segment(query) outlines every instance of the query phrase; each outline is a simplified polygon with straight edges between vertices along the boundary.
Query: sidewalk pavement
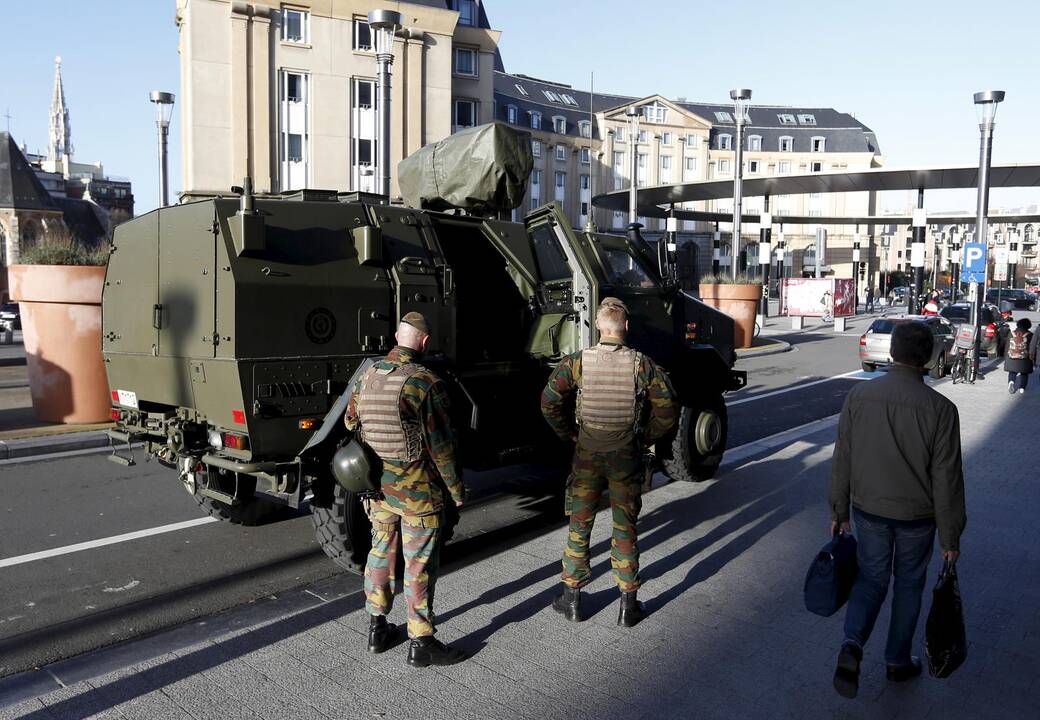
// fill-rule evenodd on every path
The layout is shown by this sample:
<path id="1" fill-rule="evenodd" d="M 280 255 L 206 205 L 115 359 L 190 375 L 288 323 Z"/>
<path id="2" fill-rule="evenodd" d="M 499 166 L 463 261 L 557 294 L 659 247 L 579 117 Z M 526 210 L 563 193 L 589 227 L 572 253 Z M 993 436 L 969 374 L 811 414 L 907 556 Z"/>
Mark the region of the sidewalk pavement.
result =
<path id="1" fill-rule="evenodd" d="M 975 385 L 935 385 L 960 407 L 969 516 L 959 567 L 970 648 L 966 664 L 947 680 L 925 677 L 898 685 L 885 680 L 883 655 L 887 606 L 867 647 L 859 698 L 849 701 L 838 696 L 830 685 L 845 613 L 824 619 L 804 611 L 801 592 L 806 568 L 830 533 L 825 498 L 835 425 L 832 417 L 731 452 L 717 482 L 667 484 L 646 495 L 639 525 L 644 599 L 652 615 L 634 629 L 616 627 L 617 593 L 609 573 L 609 511 L 599 513 L 593 538 L 595 579 L 585 600 L 592 618 L 582 624 L 569 624 L 551 610 L 566 532 L 562 527 L 521 539 L 496 554 L 465 558 L 448 566 L 436 590 L 440 638 L 473 652 L 470 660 L 454 667 L 419 670 L 405 666 L 405 644 L 377 657 L 364 652 L 366 617 L 360 593 L 324 602 L 319 588 L 310 607 L 258 624 L 242 609 L 227 611 L 245 618 L 236 625 L 223 616 L 192 624 L 212 634 L 162 648 L 162 635 L 144 641 L 153 651 L 122 670 L 113 659 L 134 657 L 134 644 L 82 657 L 71 674 L 57 664 L 36 674 L 43 685 L 66 676 L 69 686 L 0 710 L 0 718 L 279 718 L 648 718 L 995 718 L 1035 716 L 1040 690 L 1040 566 L 1032 525 L 1040 510 L 1035 484 L 1035 419 L 1040 409 L 1040 389 L 1033 386 L 1025 396 L 1008 396 L 1001 372 Z M 933 584 L 940 566 L 937 549 L 928 578 Z M 391 620 L 403 621 L 403 598 L 399 598 Z M 931 600 L 927 590 L 919 634 Z M 925 654 L 920 636 L 914 651 Z"/>

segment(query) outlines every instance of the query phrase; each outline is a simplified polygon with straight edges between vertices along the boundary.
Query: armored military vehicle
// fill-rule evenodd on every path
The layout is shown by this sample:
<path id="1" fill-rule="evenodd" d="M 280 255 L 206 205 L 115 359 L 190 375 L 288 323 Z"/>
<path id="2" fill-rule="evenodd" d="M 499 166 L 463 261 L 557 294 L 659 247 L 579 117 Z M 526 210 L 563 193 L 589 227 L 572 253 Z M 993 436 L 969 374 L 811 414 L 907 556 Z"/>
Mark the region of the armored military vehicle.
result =
<path id="1" fill-rule="evenodd" d="M 628 237 L 575 231 L 554 204 L 530 212 L 523 223 L 498 220 L 489 213 L 519 204 L 531 165 L 529 136 L 496 124 L 448 139 L 447 149 L 486 144 L 488 152 L 469 153 L 475 187 L 445 187 L 430 197 L 411 174 L 439 173 L 451 152 L 421 153 L 400 169 L 414 207 L 388 204 L 385 197 L 309 190 L 266 196 L 254 196 L 247 181 L 229 197 L 209 197 L 156 210 L 117 228 L 103 298 L 103 347 L 117 429 L 110 432 L 116 461 L 133 465 L 135 444 L 177 472 L 186 489 L 207 512 L 234 523 L 258 523 L 280 508 L 310 505 L 317 536 L 324 550 L 342 567 L 357 570 L 363 563 L 370 535 L 359 501 L 333 480 L 329 460 L 347 435 L 342 419 L 353 380 L 392 346 L 397 321 L 411 310 L 422 312 L 432 326 L 432 349 L 426 361 L 449 383 L 464 466 L 472 468 L 503 466 L 531 458 L 566 457 L 538 412 L 540 392 L 555 363 L 564 355 L 598 342 L 593 318 L 600 299 L 610 294 L 626 301 L 632 316 L 631 345 L 656 358 L 670 373 L 684 406 L 676 436 L 656 449 L 672 479 L 699 480 L 711 477 L 721 462 L 727 431 L 723 393 L 744 385 L 744 374 L 734 371 L 733 321 L 676 288 L 665 251 L 658 252 L 634 230 Z"/>

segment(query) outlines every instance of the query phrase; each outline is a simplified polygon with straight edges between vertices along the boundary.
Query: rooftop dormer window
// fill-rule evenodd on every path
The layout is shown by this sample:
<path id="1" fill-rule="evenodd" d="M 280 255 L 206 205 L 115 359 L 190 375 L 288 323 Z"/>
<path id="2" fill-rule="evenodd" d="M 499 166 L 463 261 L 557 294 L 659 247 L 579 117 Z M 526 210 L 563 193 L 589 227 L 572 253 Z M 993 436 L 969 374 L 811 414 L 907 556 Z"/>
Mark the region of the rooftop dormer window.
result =
<path id="1" fill-rule="evenodd" d="M 459 12 L 459 24 L 467 26 L 476 26 L 476 4 L 475 0 L 453 0 L 453 9 Z"/>
<path id="2" fill-rule="evenodd" d="M 799 114 L 797 118 L 799 124 L 804 125 L 810 125 L 812 126 L 816 125 L 816 120 L 814 115 L 810 114 Z"/>
<path id="3" fill-rule="evenodd" d="M 528 92 L 523 86 L 519 84 L 515 84 L 515 87 L 519 94 L 525 97 L 527 97 L 528 96 Z"/>
<path id="4" fill-rule="evenodd" d="M 543 90 L 543 93 L 547 99 L 551 102 L 562 104 L 562 100 L 560 96 L 556 93 L 552 91 L 547 90 Z"/>
<path id="5" fill-rule="evenodd" d="M 781 125 L 796 125 L 796 120 L 794 115 L 790 114 L 778 114 L 777 117 Z"/>
<path id="6" fill-rule="evenodd" d="M 647 122 L 660 124 L 666 122 L 668 108 L 660 103 L 656 101 L 647 105 L 643 106 L 643 114 Z"/>

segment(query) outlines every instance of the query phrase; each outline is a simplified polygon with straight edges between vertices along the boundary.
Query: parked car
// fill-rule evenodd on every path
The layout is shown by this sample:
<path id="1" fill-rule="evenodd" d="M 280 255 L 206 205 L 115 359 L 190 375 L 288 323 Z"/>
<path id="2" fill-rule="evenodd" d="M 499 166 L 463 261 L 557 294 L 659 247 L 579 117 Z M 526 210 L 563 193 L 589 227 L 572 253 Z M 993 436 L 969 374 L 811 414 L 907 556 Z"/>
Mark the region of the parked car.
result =
<path id="1" fill-rule="evenodd" d="M 6 324 L 10 324 L 13 330 L 21 330 L 20 309 L 19 304 L 15 303 L 5 303 L 0 306 L 0 323 Z"/>
<path id="2" fill-rule="evenodd" d="M 861 337 L 859 343 L 859 355 L 863 371 L 874 372 L 880 366 L 891 365 L 893 361 L 890 352 L 892 333 L 899 324 L 910 322 L 920 322 L 926 324 L 931 330 L 935 339 L 932 357 L 927 366 L 931 377 L 938 379 L 947 374 L 955 337 L 954 325 L 942 317 L 914 315 L 907 315 L 899 318 L 877 318 Z"/>
<path id="3" fill-rule="evenodd" d="M 910 288 L 907 286 L 899 286 L 890 289 L 887 295 L 891 304 L 906 304 L 909 298 Z"/>
<path id="4" fill-rule="evenodd" d="M 1009 325 L 995 305 L 985 304 L 982 309 L 982 320 L 983 330 L 981 344 L 981 351 L 987 354 L 994 353 L 998 356 L 1003 356 L 1010 330 Z M 956 303 L 944 307 L 939 314 L 955 326 L 970 322 L 971 303 Z"/>
<path id="5" fill-rule="evenodd" d="M 986 302 L 1002 307 L 1001 303 L 1010 303 L 1011 307 L 1017 309 L 1036 310 L 1037 308 L 1035 295 L 1023 289 L 1008 288 L 1004 289 L 990 288 L 986 293 Z"/>

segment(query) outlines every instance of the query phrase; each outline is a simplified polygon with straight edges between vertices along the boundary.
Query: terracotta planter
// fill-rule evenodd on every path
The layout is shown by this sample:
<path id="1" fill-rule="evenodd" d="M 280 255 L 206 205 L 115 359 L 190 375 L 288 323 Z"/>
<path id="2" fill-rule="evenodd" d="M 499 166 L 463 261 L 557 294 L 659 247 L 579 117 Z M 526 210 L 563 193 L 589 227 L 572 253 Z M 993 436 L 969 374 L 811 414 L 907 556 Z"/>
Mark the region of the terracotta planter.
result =
<path id="1" fill-rule="evenodd" d="M 12 300 L 20 303 L 23 333 L 34 413 L 39 420 L 64 423 L 94 423 L 108 420 L 111 403 L 101 347 L 101 301 L 106 269 L 102 267 L 77 266 L 14 265 L 7 269 Z"/>
<path id="2" fill-rule="evenodd" d="M 705 303 L 720 310 L 733 318 L 735 322 L 735 347 L 740 348 L 750 348 L 753 342 L 755 321 L 762 294 L 762 286 L 758 284 L 700 284 L 699 289 L 701 300 Z"/>

